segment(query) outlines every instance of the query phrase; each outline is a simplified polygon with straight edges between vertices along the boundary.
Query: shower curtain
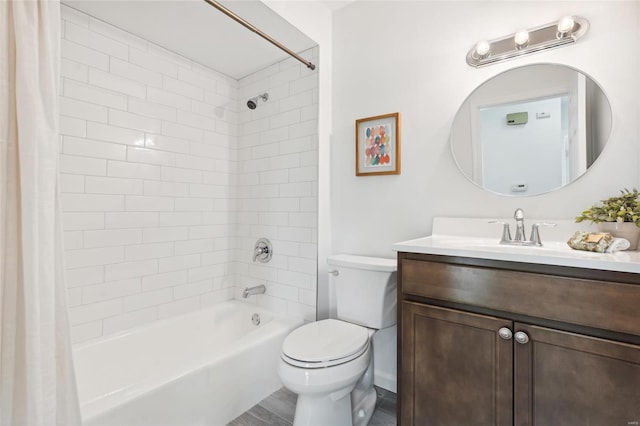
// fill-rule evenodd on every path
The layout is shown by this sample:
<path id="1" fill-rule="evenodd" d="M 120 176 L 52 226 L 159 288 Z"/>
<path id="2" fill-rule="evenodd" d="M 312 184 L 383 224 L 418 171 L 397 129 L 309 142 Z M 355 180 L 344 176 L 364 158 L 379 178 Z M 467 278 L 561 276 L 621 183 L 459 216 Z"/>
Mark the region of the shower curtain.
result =
<path id="1" fill-rule="evenodd" d="M 72 425 L 80 422 L 67 315 L 58 188 L 58 105 L 60 25 L 60 0 L 0 0 L 0 425 Z"/>

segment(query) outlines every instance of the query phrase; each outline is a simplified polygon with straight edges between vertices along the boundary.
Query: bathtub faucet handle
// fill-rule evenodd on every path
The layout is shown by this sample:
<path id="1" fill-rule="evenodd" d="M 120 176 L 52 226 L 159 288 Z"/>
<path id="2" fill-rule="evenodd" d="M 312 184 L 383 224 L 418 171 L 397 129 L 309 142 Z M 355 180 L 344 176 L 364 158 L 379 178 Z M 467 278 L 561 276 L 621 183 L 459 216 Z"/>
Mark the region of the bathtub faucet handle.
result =
<path id="1" fill-rule="evenodd" d="M 255 251 L 253 257 L 253 261 L 255 262 L 258 256 L 259 256 L 265 253 L 268 253 L 268 248 L 258 247 L 254 249 L 256 250 Z"/>
<path id="2" fill-rule="evenodd" d="M 261 238 L 257 240 L 254 248 L 253 259 L 254 262 L 258 261 L 262 263 L 266 263 L 270 261 L 273 255 L 272 246 L 271 242 L 265 238 Z"/>

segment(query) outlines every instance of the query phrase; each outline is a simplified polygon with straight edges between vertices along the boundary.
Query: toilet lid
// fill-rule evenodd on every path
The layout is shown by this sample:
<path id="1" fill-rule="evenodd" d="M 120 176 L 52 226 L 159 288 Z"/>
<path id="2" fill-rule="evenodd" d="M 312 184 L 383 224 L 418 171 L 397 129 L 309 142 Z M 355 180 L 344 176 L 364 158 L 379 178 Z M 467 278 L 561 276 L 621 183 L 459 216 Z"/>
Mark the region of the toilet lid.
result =
<path id="1" fill-rule="evenodd" d="M 333 319 L 326 319 L 302 326 L 290 333 L 285 339 L 282 352 L 288 362 L 298 365 L 303 364 L 308 368 L 313 368 L 314 363 L 322 364 L 323 367 L 338 364 L 354 358 L 358 356 L 367 349 L 369 340 L 369 332 L 367 328 L 357 325 Z"/>

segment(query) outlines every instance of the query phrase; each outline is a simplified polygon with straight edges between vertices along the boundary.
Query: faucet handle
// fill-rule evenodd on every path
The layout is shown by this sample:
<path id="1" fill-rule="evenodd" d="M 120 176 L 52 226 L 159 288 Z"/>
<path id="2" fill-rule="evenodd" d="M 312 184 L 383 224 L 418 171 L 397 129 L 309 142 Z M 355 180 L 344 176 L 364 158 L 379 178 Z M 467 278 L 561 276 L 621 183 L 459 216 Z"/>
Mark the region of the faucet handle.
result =
<path id="1" fill-rule="evenodd" d="M 543 245 L 541 241 L 539 231 L 539 227 L 554 227 L 558 225 L 554 223 L 538 222 L 540 223 L 534 223 L 532 226 L 531 237 L 530 239 L 531 243 L 537 246 L 541 246 Z"/>
<path id="2" fill-rule="evenodd" d="M 487 223 L 494 224 L 499 224 L 503 225 L 503 230 L 500 242 L 501 243 L 507 242 L 512 240 L 509 224 L 507 222 L 498 220 L 492 220 L 494 221 L 490 221 Z"/>
<path id="3" fill-rule="evenodd" d="M 266 238 L 259 238 L 256 243 L 254 248 L 253 257 L 254 262 L 258 261 L 262 263 L 266 263 L 270 261 L 273 255 L 272 243 Z"/>

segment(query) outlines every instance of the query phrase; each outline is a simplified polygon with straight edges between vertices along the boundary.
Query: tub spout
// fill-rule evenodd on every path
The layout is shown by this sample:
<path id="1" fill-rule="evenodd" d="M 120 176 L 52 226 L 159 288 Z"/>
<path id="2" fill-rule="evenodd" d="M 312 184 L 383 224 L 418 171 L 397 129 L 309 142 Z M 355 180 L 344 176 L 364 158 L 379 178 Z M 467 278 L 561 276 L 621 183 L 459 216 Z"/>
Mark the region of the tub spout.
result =
<path id="1" fill-rule="evenodd" d="M 243 290 L 242 296 L 243 298 L 247 298 L 249 296 L 259 294 L 263 294 L 267 291 L 265 285 L 259 285 L 252 287 L 248 287 Z"/>

